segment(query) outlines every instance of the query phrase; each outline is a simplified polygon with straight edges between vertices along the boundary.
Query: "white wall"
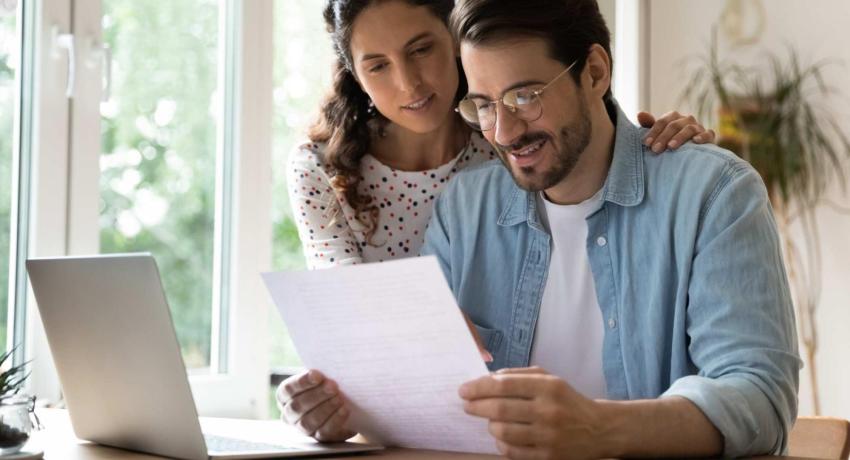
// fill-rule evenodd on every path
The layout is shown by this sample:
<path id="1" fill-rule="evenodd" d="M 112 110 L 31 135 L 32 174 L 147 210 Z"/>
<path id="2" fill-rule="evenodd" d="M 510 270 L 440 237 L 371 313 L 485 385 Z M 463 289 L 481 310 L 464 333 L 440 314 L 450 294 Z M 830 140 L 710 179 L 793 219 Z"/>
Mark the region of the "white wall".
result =
<path id="1" fill-rule="evenodd" d="M 761 0 L 764 10 L 764 29 L 759 42 L 751 46 L 735 46 L 721 36 L 721 56 L 733 56 L 745 63 L 758 56 L 758 49 L 766 49 L 783 54 L 789 44 L 797 49 L 806 64 L 822 58 L 836 58 L 844 61 L 844 66 L 834 66 L 826 75 L 827 81 L 841 92 L 845 97 L 832 99 L 829 109 L 839 117 L 846 132 L 850 132 L 850 80 L 847 75 L 850 70 L 850 48 L 846 45 L 850 36 L 850 0 Z M 823 414 L 850 419 L 850 289 L 850 216 L 842 215 L 830 208 L 821 206 L 817 213 L 822 236 L 823 262 L 823 290 L 816 321 L 819 332 L 819 351 L 816 358 Z M 644 100 L 645 108 L 657 114 L 682 106 L 678 103 L 679 93 L 690 77 L 681 67 L 682 59 L 707 50 L 712 28 L 731 1 L 679 0 L 652 0 L 649 4 L 649 56 L 649 93 Z M 801 371 L 800 414 L 807 415 L 812 413 L 811 388 L 807 368 Z M 744 32 L 757 29 L 758 2 L 754 0 L 741 0 L 740 4 L 744 7 Z M 850 209 L 850 194 L 841 192 L 837 187 L 828 194 L 828 199 Z"/>

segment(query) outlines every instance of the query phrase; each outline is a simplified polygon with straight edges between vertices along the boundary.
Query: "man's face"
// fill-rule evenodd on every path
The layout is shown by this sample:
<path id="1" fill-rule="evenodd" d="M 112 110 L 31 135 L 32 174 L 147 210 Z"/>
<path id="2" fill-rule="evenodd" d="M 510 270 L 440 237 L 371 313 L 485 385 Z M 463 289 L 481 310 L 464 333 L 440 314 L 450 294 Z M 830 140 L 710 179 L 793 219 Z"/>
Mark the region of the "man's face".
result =
<path id="1" fill-rule="evenodd" d="M 546 190 L 563 181 L 572 171 L 591 139 L 591 121 L 586 96 L 569 75 L 563 75 L 546 88 L 539 98 L 543 108 L 540 118 L 533 121 L 525 121 L 497 103 L 497 119 L 494 127 L 483 132 L 484 136 L 497 150 L 501 159 L 519 186 L 530 191 Z M 469 83 L 469 97 L 480 97 L 482 101 L 499 99 L 507 91 L 520 87 L 540 90 L 567 68 L 563 63 L 550 58 L 546 41 L 531 38 L 484 45 L 461 44 L 461 58 Z"/>

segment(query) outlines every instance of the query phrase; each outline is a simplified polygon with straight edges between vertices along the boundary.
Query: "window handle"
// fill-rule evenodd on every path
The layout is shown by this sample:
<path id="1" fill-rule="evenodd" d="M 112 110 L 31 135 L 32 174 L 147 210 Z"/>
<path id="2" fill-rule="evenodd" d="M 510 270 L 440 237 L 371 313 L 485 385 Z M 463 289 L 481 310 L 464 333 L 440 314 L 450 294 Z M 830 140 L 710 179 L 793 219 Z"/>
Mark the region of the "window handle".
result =
<path id="1" fill-rule="evenodd" d="M 53 55 L 54 59 L 60 58 L 63 50 L 67 53 L 67 68 L 68 68 L 65 94 L 67 98 L 73 98 L 73 94 L 75 86 L 75 76 L 76 72 L 75 65 L 75 53 L 74 38 L 73 34 L 67 33 L 59 33 L 59 26 L 53 26 L 51 31 L 53 48 Z"/>

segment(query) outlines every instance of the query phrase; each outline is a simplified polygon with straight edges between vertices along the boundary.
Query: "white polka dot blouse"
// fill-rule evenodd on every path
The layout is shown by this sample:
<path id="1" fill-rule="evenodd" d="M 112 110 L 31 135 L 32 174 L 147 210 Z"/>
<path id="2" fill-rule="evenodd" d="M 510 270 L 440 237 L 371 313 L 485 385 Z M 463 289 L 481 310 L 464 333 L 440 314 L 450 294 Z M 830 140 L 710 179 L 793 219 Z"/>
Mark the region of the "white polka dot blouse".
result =
<path id="1" fill-rule="evenodd" d="M 356 219 L 355 213 L 342 196 L 333 189 L 328 165 L 324 160 L 324 144 L 303 143 L 290 154 L 286 171 L 289 197 L 308 267 L 312 269 L 348 264 L 378 262 L 405 257 L 417 256 L 424 241 L 424 234 L 433 210 L 434 202 L 454 174 L 464 169 L 496 158 L 493 148 L 479 133 L 473 132 L 465 148 L 451 161 L 435 169 L 423 171 L 397 171 L 368 154 L 361 160 L 361 174 L 363 178 L 359 185 L 360 193 L 371 197 L 379 212 L 376 229 L 371 241 L 366 241 L 365 226 Z"/>

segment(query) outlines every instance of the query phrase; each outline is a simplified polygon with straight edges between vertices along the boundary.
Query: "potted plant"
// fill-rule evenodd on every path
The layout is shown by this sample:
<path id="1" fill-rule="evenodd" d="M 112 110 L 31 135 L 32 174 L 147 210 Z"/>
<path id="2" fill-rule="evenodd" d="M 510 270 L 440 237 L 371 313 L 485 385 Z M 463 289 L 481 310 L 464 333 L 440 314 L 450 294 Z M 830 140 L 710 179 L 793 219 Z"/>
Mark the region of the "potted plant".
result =
<path id="1" fill-rule="evenodd" d="M 823 61 L 803 66 L 794 50 L 790 50 L 785 58 L 768 52 L 762 65 L 744 66 L 719 58 L 716 33 L 712 37 L 708 55 L 699 57 L 691 80 L 682 93 L 681 100 L 690 103 L 702 119 L 717 120 L 718 144 L 736 153 L 753 165 L 765 182 L 781 234 L 787 270 L 798 315 L 800 337 L 806 352 L 815 413 L 820 414 L 815 355 L 817 350 L 817 331 L 814 320 L 820 293 L 820 272 L 821 266 L 820 235 L 814 212 L 818 205 L 826 204 L 844 213 L 849 212 L 824 198 L 824 192 L 836 179 L 843 189 L 847 182 L 842 170 L 850 153 L 850 141 L 834 116 L 825 109 L 825 101 L 837 93 L 825 82 L 823 69 L 835 62 Z M 805 253 L 801 252 L 790 236 L 790 226 L 798 220 L 804 236 Z"/>
<path id="2" fill-rule="evenodd" d="M 29 434 L 33 426 L 30 417 L 35 417 L 34 412 L 35 397 L 21 395 L 20 390 L 29 374 L 25 372 L 25 363 L 16 366 L 8 364 L 15 349 L 13 349 L 0 356 L 0 368 L 10 366 L 0 373 L 0 456 L 17 453 L 29 439 Z"/>

